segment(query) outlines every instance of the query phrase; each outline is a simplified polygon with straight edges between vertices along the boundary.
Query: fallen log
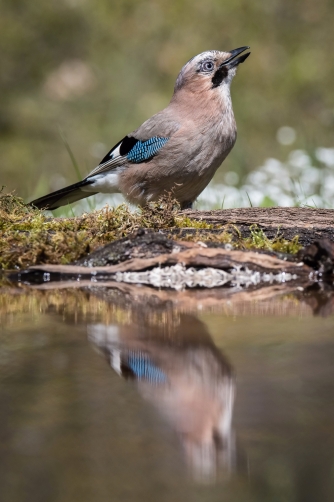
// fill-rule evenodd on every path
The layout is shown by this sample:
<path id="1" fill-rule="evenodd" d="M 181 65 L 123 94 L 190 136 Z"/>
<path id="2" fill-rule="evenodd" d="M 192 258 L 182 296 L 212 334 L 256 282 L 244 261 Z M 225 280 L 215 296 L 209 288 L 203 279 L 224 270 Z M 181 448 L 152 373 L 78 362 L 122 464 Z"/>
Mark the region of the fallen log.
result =
<path id="1" fill-rule="evenodd" d="M 264 208 L 253 207 L 249 208 L 243 208 L 207 211 L 189 210 L 185 212 L 189 218 L 217 225 L 236 225 L 242 237 L 246 238 L 251 235 L 251 226 L 256 225 L 262 229 L 268 238 L 272 239 L 276 237 L 278 230 L 285 239 L 291 240 L 298 235 L 300 243 L 304 246 L 311 244 L 314 240 L 326 238 L 334 242 L 334 209 L 318 209 L 299 207 L 278 207 Z"/>
<path id="2" fill-rule="evenodd" d="M 37 283 L 64 280 L 73 280 L 77 281 L 88 280 L 94 281 L 103 280 L 145 284 L 157 287 L 171 287 L 177 289 L 188 287 L 215 287 L 224 285 L 253 286 L 268 283 L 295 281 L 300 283 L 313 282 L 325 277 L 328 281 L 333 277 L 334 263 L 334 243 L 327 239 L 314 241 L 296 255 L 250 250 L 233 249 L 233 244 L 194 242 L 168 238 L 165 234 L 147 229 L 140 229 L 126 237 L 113 242 L 97 250 L 74 263 L 68 265 L 46 264 L 36 265 L 12 275 L 11 279 L 26 283 Z M 246 213 L 249 232 L 255 216 L 254 209 Z M 225 217 L 225 212 L 216 211 L 208 213 L 207 218 L 212 217 L 217 224 L 221 212 Z M 330 228 L 327 210 L 324 219 L 317 219 Z M 301 208 L 287 208 L 292 213 Z M 258 223 L 265 220 L 264 216 L 258 218 Z M 235 214 L 244 210 L 231 210 Z M 207 213 L 200 212 L 201 217 Z M 293 225 L 289 223 L 288 229 Z"/>
<path id="3" fill-rule="evenodd" d="M 110 244 L 92 254 L 80 262 L 68 265 L 57 265 L 49 264 L 32 266 L 25 271 L 16 274 L 19 281 L 26 283 L 51 282 L 64 279 L 81 281 L 89 279 L 93 281 L 104 280 L 114 280 L 119 282 L 138 283 L 150 285 L 156 287 L 169 287 L 175 289 L 182 289 L 186 287 L 216 287 L 226 285 L 233 286 L 257 286 L 263 283 L 282 283 L 290 281 L 296 281 L 303 282 L 312 280 L 313 269 L 301 262 L 291 261 L 273 255 L 252 251 L 235 250 L 223 247 L 215 248 L 210 248 L 202 243 L 191 243 L 174 241 L 158 233 L 138 232 L 118 242 Z M 117 248 L 118 263 L 108 265 L 115 262 L 115 248 Z M 147 242 L 151 243 L 147 251 Z M 141 253 L 146 248 L 146 254 Z"/>

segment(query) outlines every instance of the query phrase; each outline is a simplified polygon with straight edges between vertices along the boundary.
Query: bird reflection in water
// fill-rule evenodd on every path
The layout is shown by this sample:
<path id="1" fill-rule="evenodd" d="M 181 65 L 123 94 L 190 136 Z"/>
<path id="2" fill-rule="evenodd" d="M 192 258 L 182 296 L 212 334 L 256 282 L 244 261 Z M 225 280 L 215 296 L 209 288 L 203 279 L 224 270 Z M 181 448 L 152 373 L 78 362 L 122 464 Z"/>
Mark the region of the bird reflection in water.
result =
<path id="1" fill-rule="evenodd" d="M 187 461 L 195 478 L 204 481 L 215 480 L 218 472 L 230 473 L 233 469 L 235 462 L 235 444 L 232 426 L 232 417 L 235 385 L 231 366 L 226 358 L 214 344 L 204 324 L 193 315 L 175 314 L 166 330 L 166 323 L 139 323 L 131 326 L 94 324 L 88 327 L 88 338 L 104 353 L 113 369 L 122 377 L 134 380 L 142 397 L 154 405 L 167 422 L 177 433 L 181 441 Z"/>

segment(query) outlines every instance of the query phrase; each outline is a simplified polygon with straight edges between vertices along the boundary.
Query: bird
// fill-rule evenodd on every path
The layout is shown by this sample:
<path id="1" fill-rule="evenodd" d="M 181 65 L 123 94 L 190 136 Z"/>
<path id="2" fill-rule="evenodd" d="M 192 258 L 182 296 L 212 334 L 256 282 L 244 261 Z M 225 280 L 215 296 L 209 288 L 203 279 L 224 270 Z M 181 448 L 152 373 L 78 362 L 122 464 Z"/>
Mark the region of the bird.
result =
<path id="1" fill-rule="evenodd" d="M 189 60 L 182 68 L 176 80 L 172 97 L 168 106 L 147 120 L 139 127 L 127 135 L 112 148 L 95 168 L 81 181 L 34 200 L 28 204 L 37 208 L 52 210 L 98 193 L 122 193 L 127 201 L 135 205 L 144 206 L 151 202 L 155 202 L 168 193 L 172 193 L 182 209 L 192 208 L 192 204 L 208 184 L 235 144 L 237 133 L 230 92 L 230 86 L 239 64 L 244 62 L 250 54 L 248 45 L 226 52 L 214 50 L 205 51 Z"/>

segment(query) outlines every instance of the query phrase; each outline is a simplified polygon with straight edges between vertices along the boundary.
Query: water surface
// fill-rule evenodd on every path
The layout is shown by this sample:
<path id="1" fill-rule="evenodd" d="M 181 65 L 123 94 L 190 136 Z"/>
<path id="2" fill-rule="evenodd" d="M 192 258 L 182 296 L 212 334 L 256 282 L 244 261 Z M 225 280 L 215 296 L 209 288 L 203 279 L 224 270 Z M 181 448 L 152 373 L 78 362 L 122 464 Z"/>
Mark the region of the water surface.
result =
<path id="1" fill-rule="evenodd" d="M 0 295 L 1 330 L 0 371 L 0 472 L 1 500 L 6 501 L 149 501 L 297 501 L 334 500 L 334 364 L 334 299 L 329 291 L 284 291 L 277 287 L 251 293 L 239 292 L 229 295 L 221 291 L 166 292 L 141 288 L 120 286 L 116 288 L 53 289 L 6 289 Z"/>

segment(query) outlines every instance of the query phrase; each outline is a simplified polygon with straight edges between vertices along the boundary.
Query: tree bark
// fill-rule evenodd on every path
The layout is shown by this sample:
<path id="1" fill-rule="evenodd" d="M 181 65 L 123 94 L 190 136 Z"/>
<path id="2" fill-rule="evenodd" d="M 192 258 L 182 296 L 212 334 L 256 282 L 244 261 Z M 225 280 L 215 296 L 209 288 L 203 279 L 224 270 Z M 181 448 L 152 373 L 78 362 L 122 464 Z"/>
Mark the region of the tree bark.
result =
<path id="1" fill-rule="evenodd" d="M 237 226 L 243 237 L 248 237 L 251 232 L 250 227 L 255 224 L 264 231 L 268 238 L 274 238 L 278 232 L 285 238 L 290 240 L 298 235 L 300 243 L 305 246 L 310 244 L 316 240 L 326 238 L 334 242 L 334 209 L 318 209 L 294 207 L 290 208 L 275 207 L 271 208 L 254 208 L 243 208 L 222 210 L 202 211 L 187 210 L 184 213 L 192 219 L 205 221 L 212 224 L 229 225 L 233 225 Z"/>

